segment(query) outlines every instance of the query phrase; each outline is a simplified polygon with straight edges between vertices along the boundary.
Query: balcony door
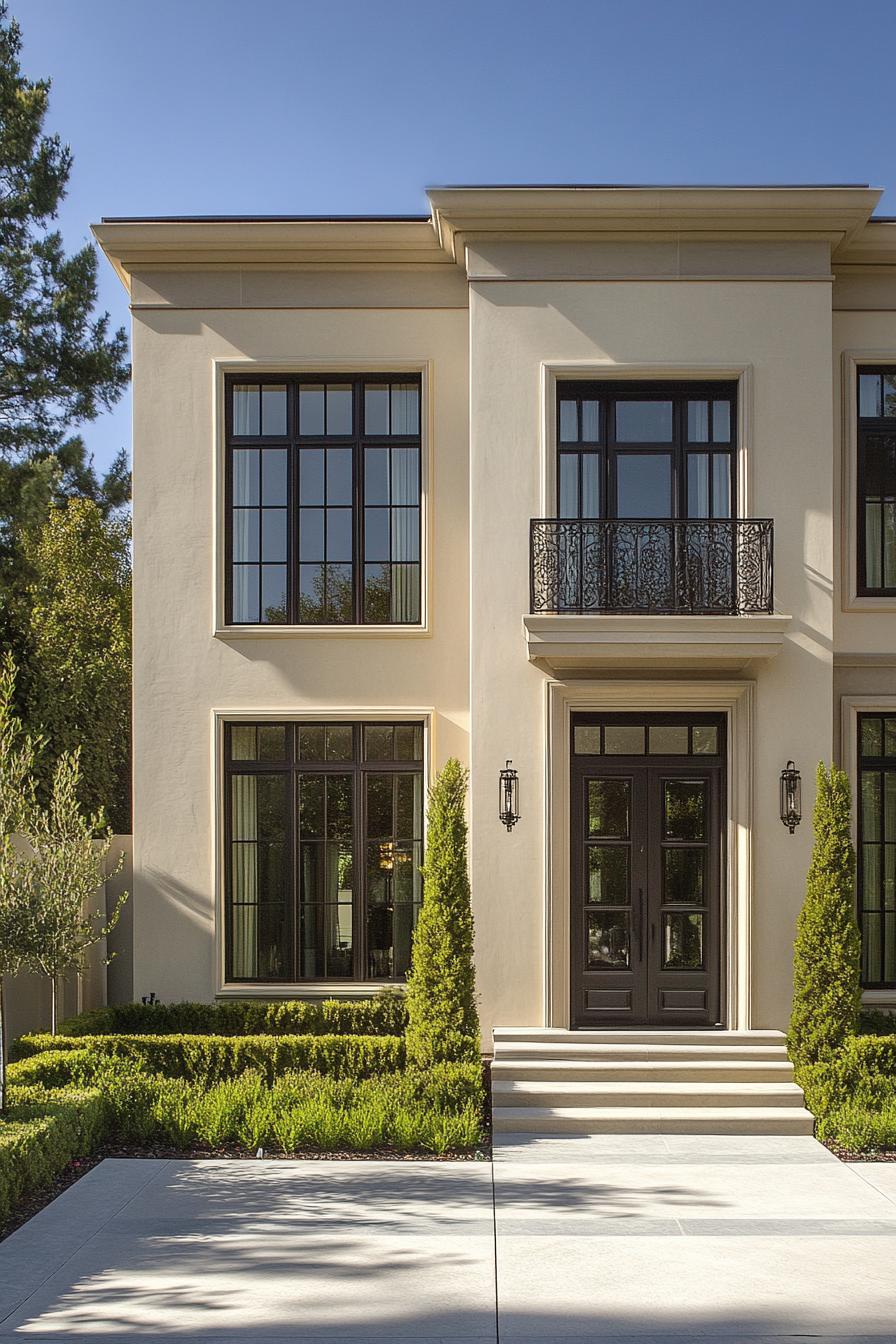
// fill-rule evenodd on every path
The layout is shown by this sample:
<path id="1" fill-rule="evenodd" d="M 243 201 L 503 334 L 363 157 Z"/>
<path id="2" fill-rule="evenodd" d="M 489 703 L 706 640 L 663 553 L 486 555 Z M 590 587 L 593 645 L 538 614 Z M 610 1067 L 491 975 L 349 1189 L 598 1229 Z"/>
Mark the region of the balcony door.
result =
<path id="1" fill-rule="evenodd" d="M 610 716 L 600 719 L 585 715 L 575 717 L 572 730 L 571 851 L 571 1026 L 714 1026 L 720 1013 L 722 828 L 724 773 L 724 722 L 715 716 Z"/>
<path id="2" fill-rule="evenodd" d="M 730 383 L 573 383 L 559 384 L 557 411 L 557 518 L 568 519 L 668 520 L 673 519 L 727 519 L 735 516 L 735 467 L 736 387 Z"/>

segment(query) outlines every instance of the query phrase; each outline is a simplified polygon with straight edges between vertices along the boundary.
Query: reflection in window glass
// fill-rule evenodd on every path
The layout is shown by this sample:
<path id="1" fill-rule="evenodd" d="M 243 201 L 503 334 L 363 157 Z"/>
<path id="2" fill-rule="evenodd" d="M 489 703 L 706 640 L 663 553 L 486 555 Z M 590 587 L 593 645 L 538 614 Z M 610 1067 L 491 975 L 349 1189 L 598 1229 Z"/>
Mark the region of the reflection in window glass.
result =
<path id="1" fill-rule="evenodd" d="M 617 516 L 621 519 L 671 518 L 672 490 L 672 462 L 670 454 L 620 454 L 617 458 Z"/>
<path id="2" fill-rule="evenodd" d="M 616 437 L 619 442 L 641 443 L 668 442 L 672 441 L 672 401 L 667 401 L 617 401 L 616 406 Z"/>
<path id="3" fill-rule="evenodd" d="M 574 400 L 560 399 L 560 442 L 577 442 L 579 438 L 578 429 L 578 413 L 577 402 Z"/>
<path id="4" fill-rule="evenodd" d="M 730 403 L 726 400 L 715 400 L 713 404 L 713 442 L 718 443 L 728 443 L 730 439 Z"/>
<path id="5" fill-rule="evenodd" d="M 576 754 L 601 754 L 601 726 L 591 726 L 577 725 L 574 730 L 574 750 Z"/>
<path id="6" fill-rule="evenodd" d="M 581 404 L 581 438 L 584 443 L 595 443 L 599 441 L 599 402 L 592 400 L 584 400 Z"/>
<path id="7" fill-rule="evenodd" d="M 688 754 L 688 729 L 686 725 L 670 726 L 649 726 L 649 750 L 651 754 L 659 755 Z"/>
<path id="8" fill-rule="evenodd" d="M 881 376 L 877 374 L 871 374 L 861 373 L 859 377 L 859 416 L 867 418 L 879 418 L 882 412 L 881 393 Z"/>
<path id="9" fill-rule="evenodd" d="M 709 404 L 707 400 L 688 401 L 688 440 L 692 443 L 706 443 L 709 439 Z"/>
<path id="10" fill-rule="evenodd" d="M 299 393 L 299 433 L 304 436 L 323 436 L 325 431 L 325 390 L 323 385 L 301 385 Z"/>
<path id="11" fill-rule="evenodd" d="M 287 390 L 285 385 L 272 385 L 264 384 L 262 388 L 262 433 L 267 436 L 285 436 L 287 432 Z"/>
<path id="12" fill-rule="evenodd" d="M 617 846 L 590 845 L 587 850 L 587 901 L 592 904 L 624 905 L 629 903 L 629 846 Z"/>
<path id="13" fill-rule="evenodd" d="M 607 725 L 604 729 L 604 746 L 605 754 L 632 755 L 640 755 L 644 753 L 644 727 L 639 725 L 634 726 L 622 725 Z"/>
<path id="14" fill-rule="evenodd" d="M 260 390 L 258 384 L 233 384 L 233 432 L 235 436 L 257 436 L 260 432 Z"/>

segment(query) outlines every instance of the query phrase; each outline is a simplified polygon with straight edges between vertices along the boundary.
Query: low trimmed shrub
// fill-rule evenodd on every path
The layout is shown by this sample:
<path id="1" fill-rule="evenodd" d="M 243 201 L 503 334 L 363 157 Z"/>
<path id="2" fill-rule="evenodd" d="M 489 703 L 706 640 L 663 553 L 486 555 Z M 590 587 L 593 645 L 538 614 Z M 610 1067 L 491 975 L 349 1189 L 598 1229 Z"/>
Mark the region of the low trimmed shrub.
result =
<path id="1" fill-rule="evenodd" d="M 472 1149 L 482 1140 L 483 1079 L 479 1066 L 444 1064 L 424 1073 L 390 1073 L 362 1080 L 337 1079 L 310 1072 L 287 1072 L 270 1082 L 254 1069 L 213 1084 L 147 1074 L 122 1057 L 108 1057 L 99 1062 L 93 1079 L 109 1106 L 115 1135 L 124 1142 L 170 1144 L 176 1147 L 238 1145 L 251 1151 L 262 1147 L 288 1152 L 309 1149 L 324 1151 L 367 1151 L 383 1147 L 439 1153 Z"/>
<path id="2" fill-rule="evenodd" d="M 374 998 L 353 1001 L 331 1000 L 315 1001 L 291 1000 L 276 1002 L 237 1000 L 215 1003 L 131 1004 L 113 1005 L 85 1012 L 64 1022 L 59 1029 L 62 1036 L 136 1035 L 140 1034 L 159 1035 L 184 1034 L 195 1035 L 365 1035 L 382 1036 L 403 1035 L 407 1024 L 407 1012 L 403 994 L 397 990 L 383 990 Z"/>
<path id="3" fill-rule="evenodd" d="M 886 1036 L 896 1034 L 896 1014 L 885 1010 L 870 1008 L 863 1008 L 859 1014 L 857 1032 L 859 1036 Z"/>
<path id="4" fill-rule="evenodd" d="M 367 1078 L 401 1069 L 405 1062 L 404 1039 L 394 1036 L 304 1035 L 289 1036 L 119 1035 L 63 1038 L 45 1034 L 20 1039 L 16 1063 L 10 1065 L 10 1081 L 29 1080 L 53 1087 L 67 1081 L 88 1082 L 104 1059 L 121 1059 L 146 1072 L 210 1084 L 235 1077 L 248 1070 L 256 1071 L 269 1084 L 287 1071 L 308 1070 L 334 1078 Z M 66 1072 L 66 1058 L 72 1060 Z"/>
<path id="5" fill-rule="evenodd" d="M 816 1133 L 819 1140 L 852 1153 L 870 1153 L 896 1150 L 896 1094 L 877 1108 L 861 1102 L 851 1102 L 835 1109 L 818 1120 Z"/>
<path id="6" fill-rule="evenodd" d="M 48 1185 L 73 1158 L 85 1156 L 94 1150 L 105 1134 L 109 1113 L 107 1101 L 99 1090 L 72 1090 L 58 1091 L 34 1087 L 11 1087 L 9 1094 L 10 1105 L 0 1126 L 0 1217 L 5 1218 L 21 1197 L 30 1191 Z"/>

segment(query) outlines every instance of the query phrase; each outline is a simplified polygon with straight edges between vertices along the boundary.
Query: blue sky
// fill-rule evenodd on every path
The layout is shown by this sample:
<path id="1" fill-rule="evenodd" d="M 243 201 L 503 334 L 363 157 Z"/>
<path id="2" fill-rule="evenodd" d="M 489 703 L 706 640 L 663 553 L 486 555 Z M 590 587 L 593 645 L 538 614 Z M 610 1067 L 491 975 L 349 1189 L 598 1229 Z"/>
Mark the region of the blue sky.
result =
<path id="1" fill-rule="evenodd" d="M 896 214 L 896 103 L 893 96 L 896 3 L 889 0 L 660 0 L 451 0 L 344 0 L 332 5 L 285 0 L 9 0 L 23 30 L 25 73 L 53 79 L 49 125 L 72 146 L 76 164 L 59 223 L 72 249 L 87 237 L 89 224 L 104 215 L 246 213 L 423 213 L 426 185 L 487 182 L 746 183 L 868 182 L 887 190 L 880 212 Z M 100 466 L 131 439 L 128 401 L 83 432 Z M 117 322 L 128 322 L 124 291 L 103 261 L 101 301 Z"/>

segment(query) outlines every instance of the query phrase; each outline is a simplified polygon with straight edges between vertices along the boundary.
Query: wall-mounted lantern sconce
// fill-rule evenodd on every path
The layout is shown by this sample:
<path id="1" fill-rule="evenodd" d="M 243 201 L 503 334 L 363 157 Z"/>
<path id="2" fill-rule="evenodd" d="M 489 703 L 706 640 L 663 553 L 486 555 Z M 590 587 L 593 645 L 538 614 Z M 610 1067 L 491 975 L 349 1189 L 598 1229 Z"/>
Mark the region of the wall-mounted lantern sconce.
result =
<path id="1" fill-rule="evenodd" d="M 800 773 L 793 761 L 789 760 L 781 773 L 780 782 L 780 815 L 782 823 L 788 827 L 790 834 L 794 833 L 796 826 L 800 824 L 802 814 L 801 801 L 801 780 Z"/>
<path id="2" fill-rule="evenodd" d="M 509 832 L 520 818 L 519 813 L 519 783 L 517 771 L 512 768 L 512 761 L 508 759 L 499 776 L 499 819 Z"/>

